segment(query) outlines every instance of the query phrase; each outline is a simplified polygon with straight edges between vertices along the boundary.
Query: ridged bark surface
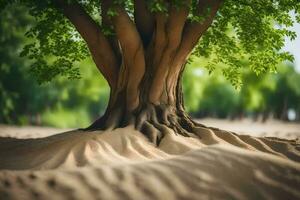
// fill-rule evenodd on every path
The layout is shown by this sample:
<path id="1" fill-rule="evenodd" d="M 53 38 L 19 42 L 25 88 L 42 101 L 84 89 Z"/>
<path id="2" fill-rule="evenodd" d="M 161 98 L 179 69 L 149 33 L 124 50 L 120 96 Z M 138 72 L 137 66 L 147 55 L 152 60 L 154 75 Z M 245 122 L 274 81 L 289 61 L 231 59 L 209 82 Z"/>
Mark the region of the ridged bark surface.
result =
<path id="1" fill-rule="evenodd" d="M 199 15 L 207 16 L 205 20 L 198 22 L 188 20 L 189 8 L 191 1 L 187 0 L 179 7 L 170 2 L 166 2 L 167 6 L 167 12 L 151 12 L 145 0 L 134 1 L 134 18 L 130 17 L 125 9 L 109 0 L 101 0 L 101 9 L 102 28 L 96 23 L 78 3 L 67 3 L 63 0 L 53 0 L 56 4 L 75 27 L 85 40 L 97 67 L 108 82 L 111 90 L 109 103 L 105 114 L 91 125 L 88 129 L 112 129 L 132 125 L 143 133 L 154 143 L 158 143 L 167 132 L 189 136 L 194 136 L 195 127 L 199 126 L 188 117 L 184 110 L 181 83 L 181 78 L 187 58 L 200 38 L 211 24 L 222 2 L 218 0 L 209 1 L 205 0 L 200 0 L 196 8 Z M 115 35 L 103 35 L 102 27 L 113 27 Z M 112 8 L 117 14 L 108 17 L 107 11 Z"/>

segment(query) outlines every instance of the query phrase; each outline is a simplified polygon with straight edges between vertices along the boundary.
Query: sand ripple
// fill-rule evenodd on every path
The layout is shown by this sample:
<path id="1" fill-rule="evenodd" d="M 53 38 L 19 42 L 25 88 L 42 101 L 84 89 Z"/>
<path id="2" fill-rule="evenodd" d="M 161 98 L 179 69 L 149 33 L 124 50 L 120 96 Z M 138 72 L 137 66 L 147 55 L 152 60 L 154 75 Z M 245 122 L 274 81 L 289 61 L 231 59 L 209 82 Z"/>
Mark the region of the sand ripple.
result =
<path id="1" fill-rule="evenodd" d="M 166 136 L 157 148 L 131 127 L 127 127 L 109 132 L 88 132 L 75 131 L 38 139 L 24 139 L 0 138 L 0 192 L 0 199 L 300 199 L 300 163 L 299 144 L 295 141 L 272 138 L 259 138 L 247 136 L 240 136 L 233 133 L 219 130 L 202 129 L 197 131 L 202 133 L 201 139 L 181 137 L 171 134 Z"/>

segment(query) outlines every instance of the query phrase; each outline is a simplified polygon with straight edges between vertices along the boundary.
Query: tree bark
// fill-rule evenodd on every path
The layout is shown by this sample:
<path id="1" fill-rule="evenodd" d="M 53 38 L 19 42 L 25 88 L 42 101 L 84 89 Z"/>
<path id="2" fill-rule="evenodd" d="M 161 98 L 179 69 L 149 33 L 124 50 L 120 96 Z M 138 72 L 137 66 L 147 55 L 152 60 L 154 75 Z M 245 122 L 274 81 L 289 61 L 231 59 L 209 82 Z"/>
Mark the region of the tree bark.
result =
<path id="1" fill-rule="evenodd" d="M 124 8 L 110 0 L 102 0 L 101 5 L 102 26 L 112 26 L 115 32 L 114 37 L 102 34 L 101 28 L 85 11 L 78 3 L 69 3 L 65 0 L 53 0 L 82 36 L 86 43 L 98 68 L 107 80 L 111 89 L 110 98 L 107 109 L 104 115 L 93 123 L 87 130 L 104 129 L 112 129 L 132 125 L 147 136 L 153 143 L 158 144 L 166 133 L 170 133 L 193 137 L 197 135 L 197 128 L 202 125 L 198 124 L 191 119 L 184 110 L 181 80 L 187 58 L 199 39 L 211 24 L 222 1 L 217 0 L 208 1 L 204 0 L 199 1 L 198 9 L 200 16 L 209 7 L 211 8 L 206 20 L 202 22 L 195 22 L 191 23 L 188 19 L 190 0 L 186 0 L 180 8 L 167 1 L 168 12 L 150 12 L 145 0 L 134 1 L 134 21 Z M 108 9 L 114 9 L 117 15 L 107 16 Z"/>
<path id="2" fill-rule="evenodd" d="M 54 5 L 66 16 L 80 34 L 85 41 L 91 53 L 93 59 L 97 67 L 107 81 L 110 87 L 115 87 L 117 75 L 117 64 L 118 66 L 116 55 L 113 50 L 112 46 L 110 45 L 109 40 L 105 37 L 100 28 L 100 27 L 92 18 L 83 8 L 79 3 L 73 2 L 69 2 L 65 0 L 53 0 Z M 101 46 L 101 48 L 98 47 Z"/>
<path id="3" fill-rule="evenodd" d="M 94 130 L 98 129 L 107 130 L 123 127 L 131 125 L 146 135 L 150 141 L 156 144 L 158 144 L 166 133 L 179 134 L 186 136 L 195 136 L 193 129 L 199 125 L 190 119 L 184 109 L 183 100 L 183 96 L 181 84 L 181 79 L 183 72 L 183 66 L 179 73 L 173 74 L 172 75 L 168 74 L 160 84 L 153 81 L 157 79 L 152 75 L 154 74 L 144 73 L 143 79 L 137 88 L 138 91 L 130 93 L 131 99 L 126 98 L 128 92 L 127 87 L 121 86 L 118 88 L 114 89 L 115 92 L 111 94 L 107 109 L 104 115 L 93 123 L 87 130 Z M 151 102 L 152 97 L 149 91 L 154 88 L 162 93 L 159 94 L 159 101 Z M 138 98 L 138 104 L 132 109 L 127 106 L 132 103 L 127 101 L 134 101 Z M 171 87 L 168 87 L 167 77 L 177 81 L 173 81 Z M 159 80 L 161 78 L 161 74 L 157 74 Z M 124 76 L 124 72 L 119 75 Z"/>

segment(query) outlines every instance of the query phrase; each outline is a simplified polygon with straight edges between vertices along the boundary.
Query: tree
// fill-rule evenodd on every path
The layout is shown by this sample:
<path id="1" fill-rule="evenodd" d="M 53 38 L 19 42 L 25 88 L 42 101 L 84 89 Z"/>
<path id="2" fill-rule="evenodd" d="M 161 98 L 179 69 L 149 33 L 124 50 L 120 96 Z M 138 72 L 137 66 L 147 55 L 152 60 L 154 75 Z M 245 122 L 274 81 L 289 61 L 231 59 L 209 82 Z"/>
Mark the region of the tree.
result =
<path id="1" fill-rule="evenodd" d="M 289 120 L 288 117 L 288 111 L 289 109 L 293 109 L 294 111 L 298 112 L 299 108 L 300 92 L 299 86 L 300 82 L 300 74 L 298 74 L 293 66 L 286 66 L 285 68 L 283 67 L 279 68 L 280 73 L 276 78 L 276 93 L 275 93 L 271 96 L 269 101 L 272 105 L 274 114 L 276 118 L 283 120 Z"/>
<path id="2" fill-rule="evenodd" d="M 29 124 L 58 126 L 62 128 L 68 127 L 87 126 L 91 118 L 104 112 L 109 91 L 107 89 L 105 80 L 97 74 L 97 69 L 91 67 L 81 68 L 81 71 L 84 75 L 80 81 L 74 80 L 72 81 L 59 77 L 49 84 L 38 85 L 28 72 L 30 68 L 30 59 L 23 57 L 22 59 L 17 52 L 21 51 L 23 46 L 29 39 L 23 35 L 29 27 L 34 24 L 34 20 L 28 13 L 26 7 L 14 4 L 6 7 L 0 14 L 0 72 L 0 123 L 9 123 L 21 125 Z M 91 65 L 91 59 L 87 59 L 76 65 Z M 77 117 L 80 112 L 80 118 Z"/>
<path id="3" fill-rule="evenodd" d="M 96 129 L 110 129 L 132 125 L 143 133 L 153 142 L 158 144 L 164 135 L 168 132 L 189 136 L 197 135 L 197 127 L 202 126 L 191 119 L 184 110 L 181 82 L 181 78 L 188 58 L 191 53 L 197 56 L 214 56 L 206 66 L 211 73 L 219 62 L 227 65 L 223 69 L 223 74 L 238 88 L 240 84 L 240 70 L 243 66 L 242 60 L 247 59 L 250 67 L 258 74 L 262 72 L 275 71 L 276 64 L 284 60 L 292 60 L 292 56 L 285 52 L 279 51 L 284 44 L 284 37 L 295 38 L 295 33 L 287 29 L 294 24 L 289 13 L 293 10 L 299 23 L 300 4 L 298 0 L 181 0 L 134 0 L 88 0 L 84 1 L 68 0 L 48 0 L 44 1 L 30 0 L 18 0 L 30 8 L 30 14 L 36 18 L 37 24 L 26 33 L 27 37 L 35 38 L 34 42 L 25 46 L 22 55 L 26 55 L 34 60 L 31 72 L 35 74 L 40 82 L 47 81 L 58 75 L 64 75 L 70 78 L 76 78 L 80 76 L 77 68 L 73 64 L 91 55 L 97 67 L 107 81 L 110 87 L 110 97 L 107 109 L 104 115 L 93 123 L 87 130 Z M 8 3 L 1 3 L 2 8 Z"/>

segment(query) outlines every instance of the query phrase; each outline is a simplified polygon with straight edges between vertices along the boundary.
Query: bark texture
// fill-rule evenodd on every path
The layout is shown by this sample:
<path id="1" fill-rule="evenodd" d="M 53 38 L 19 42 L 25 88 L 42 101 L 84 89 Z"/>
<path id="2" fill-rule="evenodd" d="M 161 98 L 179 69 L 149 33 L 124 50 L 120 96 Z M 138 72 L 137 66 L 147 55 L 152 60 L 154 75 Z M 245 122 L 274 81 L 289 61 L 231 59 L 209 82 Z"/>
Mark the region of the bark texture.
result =
<path id="1" fill-rule="evenodd" d="M 98 68 L 107 80 L 111 89 L 110 100 L 104 116 L 94 122 L 88 129 L 112 129 L 132 125 L 143 133 L 153 142 L 157 144 L 167 132 L 187 136 L 197 136 L 197 127 L 201 126 L 190 119 L 184 110 L 181 80 L 187 58 L 203 34 L 211 24 L 222 2 L 218 0 L 200 0 L 197 9 L 200 16 L 205 10 L 210 10 L 204 21 L 200 22 L 192 22 L 188 20 L 190 0 L 185 0 L 183 5 L 179 8 L 166 0 L 168 12 L 151 12 L 145 0 L 134 1 L 134 21 L 128 14 L 124 8 L 115 4 L 110 0 L 101 0 L 101 10 L 102 26 L 112 26 L 115 32 L 115 36 L 106 36 L 102 33 L 101 28 L 84 10 L 78 3 L 67 3 L 63 0 L 55 0 L 56 4 L 73 24 L 87 43 L 93 58 Z M 114 9 L 117 14 L 113 16 L 108 16 L 106 11 L 110 8 Z"/>

